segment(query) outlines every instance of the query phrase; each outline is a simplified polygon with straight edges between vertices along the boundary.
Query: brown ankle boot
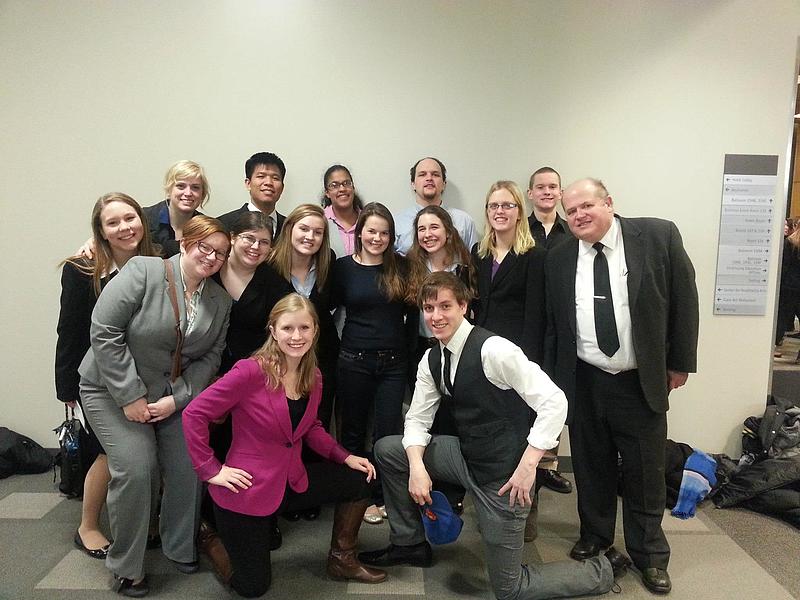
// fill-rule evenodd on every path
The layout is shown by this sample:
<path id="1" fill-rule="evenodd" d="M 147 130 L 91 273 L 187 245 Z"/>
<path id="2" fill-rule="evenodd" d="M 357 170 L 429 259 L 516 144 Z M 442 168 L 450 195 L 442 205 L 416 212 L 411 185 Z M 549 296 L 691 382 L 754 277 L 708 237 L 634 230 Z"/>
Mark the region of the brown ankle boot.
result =
<path id="1" fill-rule="evenodd" d="M 211 562 L 215 572 L 219 579 L 225 584 L 229 584 L 232 574 L 232 568 L 229 556 L 225 547 L 215 530 L 207 523 L 203 521 L 200 526 L 197 541 L 199 551 L 207 555 Z"/>
<path id="2" fill-rule="evenodd" d="M 380 583 L 386 579 L 386 571 L 365 566 L 358 559 L 355 551 L 357 543 L 357 535 L 365 512 L 370 502 L 366 499 L 361 501 L 337 504 L 335 508 L 331 544 L 327 561 L 327 573 L 330 578 L 337 580 L 350 580 L 365 583 Z"/>

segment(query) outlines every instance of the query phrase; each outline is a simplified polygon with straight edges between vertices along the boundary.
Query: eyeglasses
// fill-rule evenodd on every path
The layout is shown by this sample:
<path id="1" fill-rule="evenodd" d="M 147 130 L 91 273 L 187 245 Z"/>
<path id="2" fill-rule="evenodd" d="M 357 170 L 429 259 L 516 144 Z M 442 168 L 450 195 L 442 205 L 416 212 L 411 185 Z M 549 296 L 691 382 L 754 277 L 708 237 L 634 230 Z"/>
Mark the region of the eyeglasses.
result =
<path id="1" fill-rule="evenodd" d="M 486 205 L 487 210 L 491 212 L 495 212 L 499 208 L 503 208 L 503 210 L 512 210 L 517 208 L 519 204 L 512 202 L 505 202 L 503 203 L 490 203 Z"/>
<path id="2" fill-rule="evenodd" d="M 198 241 L 197 246 L 198 250 L 203 254 L 209 257 L 213 254 L 217 261 L 224 261 L 227 257 L 227 252 L 222 252 L 217 250 L 212 246 L 202 241 Z"/>
<path id="3" fill-rule="evenodd" d="M 330 191 L 337 191 L 340 187 L 345 188 L 349 188 L 347 189 L 353 188 L 353 184 L 352 180 L 345 180 L 340 182 L 336 181 L 332 181 L 327 184 L 326 188 Z"/>
<path id="4" fill-rule="evenodd" d="M 246 234 L 237 235 L 238 239 L 242 240 L 246 245 L 251 247 L 257 245 L 257 248 L 263 248 L 261 247 L 269 248 L 271 245 L 271 240 L 262 238 L 256 238 L 253 236 Z"/>

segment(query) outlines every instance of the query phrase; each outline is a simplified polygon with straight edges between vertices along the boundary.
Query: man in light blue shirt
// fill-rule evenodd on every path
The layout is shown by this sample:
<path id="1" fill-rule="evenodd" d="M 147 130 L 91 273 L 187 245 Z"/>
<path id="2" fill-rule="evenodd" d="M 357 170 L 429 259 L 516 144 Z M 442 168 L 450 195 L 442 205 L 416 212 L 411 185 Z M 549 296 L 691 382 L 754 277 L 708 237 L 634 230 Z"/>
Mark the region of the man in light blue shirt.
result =
<path id="1" fill-rule="evenodd" d="M 397 252 L 404 255 L 410 250 L 415 233 L 413 229 L 413 222 L 418 212 L 423 208 L 430 205 L 442 206 L 450 215 L 454 225 L 468 250 L 479 241 L 474 222 L 468 213 L 457 208 L 448 207 L 442 203 L 442 195 L 446 186 L 446 169 L 444 165 L 439 159 L 431 157 L 425 157 L 416 162 L 410 169 L 411 184 L 415 194 L 415 204 L 402 212 L 395 217 L 395 228 L 397 237 L 395 247 Z"/>

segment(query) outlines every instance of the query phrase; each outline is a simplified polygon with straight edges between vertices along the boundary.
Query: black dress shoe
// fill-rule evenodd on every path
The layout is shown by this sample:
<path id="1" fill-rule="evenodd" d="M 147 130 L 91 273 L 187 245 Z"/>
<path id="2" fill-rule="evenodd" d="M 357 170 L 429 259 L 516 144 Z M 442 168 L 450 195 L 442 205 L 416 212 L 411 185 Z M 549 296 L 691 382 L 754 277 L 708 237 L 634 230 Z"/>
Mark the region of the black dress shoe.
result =
<path id="1" fill-rule="evenodd" d="M 175 561 L 170 559 L 178 571 L 185 574 L 191 574 L 196 573 L 199 569 L 199 561 L 183 562 Z"/>
<path id="2" fill-rule="evenodd" d="M 459 501 L 452 504 L 452 509 L 455 514 L 459 516 L 463 514 L 464 510 L 464 506 L 462 501 Z"/>
<path id="3" fill-rule="evenodd" d="M 74 544 L 82 551 L 89 556 L 96 559 L 104 559 L 108 556 L 109 543 L 101 548 L 97 549 L 92 549 L 86 548 L 77 529 L 74 538 Z"/>
<path id="4" fill-rule="evenodd" d="M 629 558 L 617 550 L 613 546 L 606 551 L 605 555 L 611 564 L 614 578 L 617 579 L 623 577 L 626 573 L 628 568 L 632 564 Z"/>
<path id="5" fill-rule="evenodd" d="M 129 597 L 137 598 L 146 596 L 150 590 L 145 577 L 138 583 L 134 584 L 133 579 L 125 578 L 114 575 L 111 587 L 112 590 L 119 594 Z"/>
<path id="6" fill-rule="evenodd" d="M 537 469 L 537 481 L 541 483 L 541 485 L 559 493 L 568 494 L 572 492 L 572 483 L 561 475 L 558 471 L 547 469 Z"/>
<path id="7" fill-rule="evenodd" d="M 651 592 L 655 594 L 668 594 L 671 590 L 672 586 L 670 577 L 666 569 L 651 567 L 649 568 L 641 569 L 642 581 L 645 587 Z"/>
<path id="8" fill-rule="evenodd" d="M 377 550 L 358 553 L 358 559 L 363 563 L 371 566 L 384 567 L 398 565 L 407 565 L 426 568 L 431 566 L 433 562 L 431 546 L 426 540 L 418 544 L 407 546 L 399 546 L 391 544 L 385 548 Z"/>
<path id="9" fill-rule="evenodd" d="M 282 544 L 282 534 L 276 523 L 271 531 L 269 547 L 270 551 L 274 551 L 279 549 Z"/>
<path id="10" fill-rule="evenodd" d="M 578 540 L 570 551 L 569 556 L 575 560 L 585 560 L 597 556 L 602 549 L 600 545 L 582 538 Z"/>
<path id="11" fill-rule="evenodd" d="M 293 522 L 299 521 L 301 517 L 300 511 L 288 511 L 281 514 L 282 517 L 288 521 Z"/>

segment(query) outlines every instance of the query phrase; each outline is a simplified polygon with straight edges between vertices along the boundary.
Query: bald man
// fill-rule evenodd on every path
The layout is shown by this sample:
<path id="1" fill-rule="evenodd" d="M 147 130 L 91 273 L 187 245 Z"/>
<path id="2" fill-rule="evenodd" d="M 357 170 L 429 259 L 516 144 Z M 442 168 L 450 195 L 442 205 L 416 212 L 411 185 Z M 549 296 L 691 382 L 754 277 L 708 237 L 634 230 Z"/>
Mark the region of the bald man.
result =
<path id="1" fill-rule="evenodd" d="M 614 544 L 618 455 L 622 458 L 624 535 L 628 553 L 641 574 L 643 583 L 652 593 L 667 594 L 672 588 L 667 568 L 671 551 L 661 526 L 665 504 L 664 451 L 667 429 L 668 394 L 685 383 L 690 372 L 695 372 L 699 316 L 694 270 L 674 223 L 655 218 L 623 218 L 615 215 L 613 201 L 600 179 L 582 179 L 570 185 L 563 191 L 562 204 L 574 238 L 549 250 L 546 265 L 548 324 L 545 352 L 545 369 L 565 392 L 569 403 L 569 427 L 581 525 L 580 538 L 569 554 L 578 561 L 596 555 Z"/>

